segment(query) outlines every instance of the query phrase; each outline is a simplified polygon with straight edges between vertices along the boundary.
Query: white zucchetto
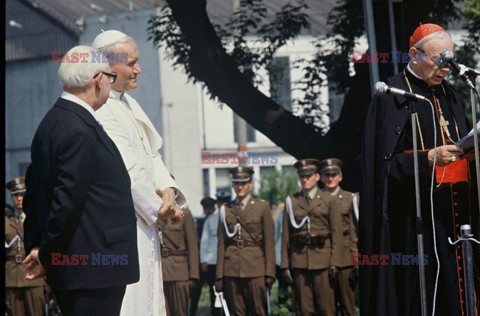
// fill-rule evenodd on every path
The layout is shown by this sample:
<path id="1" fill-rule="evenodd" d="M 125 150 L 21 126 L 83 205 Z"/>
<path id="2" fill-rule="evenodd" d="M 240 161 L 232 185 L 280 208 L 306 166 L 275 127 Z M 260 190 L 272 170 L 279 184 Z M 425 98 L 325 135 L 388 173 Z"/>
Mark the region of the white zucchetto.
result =
<path id="1" fill-rule="evenodd" d="M 114 43 L 128 36 L 127 35 L 121 32 L 116 30 L 101 31 L 103 32 L 99 34 L 95 39 L 92 45 L 92 47 L 98 49 L 103 47 Z"/>

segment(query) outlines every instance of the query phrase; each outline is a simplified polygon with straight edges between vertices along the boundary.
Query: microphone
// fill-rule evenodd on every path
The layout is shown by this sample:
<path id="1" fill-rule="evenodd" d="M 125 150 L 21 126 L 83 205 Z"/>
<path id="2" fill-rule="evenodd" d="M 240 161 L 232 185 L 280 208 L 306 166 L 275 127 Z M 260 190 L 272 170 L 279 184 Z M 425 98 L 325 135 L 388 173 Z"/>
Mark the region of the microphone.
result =
<path id="1" fill-rule="evenodd" d="M 383 82 L 380 81 L 375 84 L 375 93 L 378 94 L 390 94 L 395 95 L 402 96 L 407 99 L 411 100 L 420 101 L 427 101 L 429 100 L 425 97 L 414 93 L 411 93 L 401 89 L 388 86 L 388 85 Z"/>
<path id="2" fill-rule="evenodd" d="M 459 75 L 462 80 L 466 83 L 469 88 L 474 89 L 476 88 L 468 76 L 472 74 L 468 74 L 467 70 L 462 71 L 460 64 L 458 64 L 455 60 L 451 51 L 447 49 L 444 49 L 436 60 L 435 63 L 439 68 L 443 68 L 448 66 L 449 65 L 451 70 L 456 74 Z M 474 73 L 476 72 L 474 69 Z"/>
<path id="3" fill-rule="evenodd" d="M 460 74 L 461 68 L 460 70 L 460 66 L 455 60 L 453 54 L 450 50 L 446 49 L 444 49 L 436 60 L 435 63 L 439 68 L 444 68 L 450 65 L 451 70 L 456 74 Z"/>
<path id="4" fill-rule="evenodd" d="M 459 64 L 460 68 L 460 74 L 466 74 L 468 76 L 480 76 L 480 70 L 473 69 L 466 66 L 462 64 Z"/>

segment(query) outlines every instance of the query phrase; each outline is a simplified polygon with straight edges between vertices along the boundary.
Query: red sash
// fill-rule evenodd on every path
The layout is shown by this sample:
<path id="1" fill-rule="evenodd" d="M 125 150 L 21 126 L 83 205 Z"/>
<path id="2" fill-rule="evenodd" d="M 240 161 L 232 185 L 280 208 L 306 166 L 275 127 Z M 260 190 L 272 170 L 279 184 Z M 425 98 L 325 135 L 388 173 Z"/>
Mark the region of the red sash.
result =
<path id="1" fill-rule="evenodd" d="M 436 182 L 437 184 L 444 183 L 450 183 L 454 184 L 458 182 L 468 182 L 468 162 L 466 158 L 460 159 L 452 163 L 447 166 L 436 166 L 435 170 Z"/>

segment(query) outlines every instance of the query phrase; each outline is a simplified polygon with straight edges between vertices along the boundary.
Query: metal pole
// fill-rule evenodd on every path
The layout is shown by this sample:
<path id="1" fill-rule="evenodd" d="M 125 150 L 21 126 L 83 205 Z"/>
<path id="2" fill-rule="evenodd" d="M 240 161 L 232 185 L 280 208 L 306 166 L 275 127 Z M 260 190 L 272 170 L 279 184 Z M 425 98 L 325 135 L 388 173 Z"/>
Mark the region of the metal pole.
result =
<path id="1" fill-rule="evenodd" d="M 397 51 L 397 46 L 396 42 L 397 42 L 396 36 L 396 32 L 394 14 L 393 4 L 394 0 L 388 0 L 389 23 L 391 45 L 392 51 Z M 393 63 L 394 70 L 394 74 L 398 74 L 398 63 Z"/>
<path id="2" fill-rule="evenodd" d="M 418 258 L 424 258 L 423 231 L 423 220 L 421 212 L 420 194 L 419 175 L 418 150 L 417 137 L 417 128 L 415 112 L 416 112 L 416 101 L 409 101 L 409 104 L 411 116 L 413 147 L 414 168 L 415 182 L 416 213 L 416 226 L 417 236 Z M 425 271 L 425 267 L 423 264 L 419 264 L 420 297 L 421 299 L 421 308 L 422 316 L 427 316 L 426 291 Z"/>
<path id="3" fill-rule="evenodd" d="M 478 138 L 478 134 L 476 131 L 477 126 L 476 105 L 474 93 L 474 89 L 470 89 L 470 98 L 472 114 L 472 124 L 474 132 L 474 145 L 475 159 L 476 175 L 477 197 L 479 211 L 480 213 L 480 176 L 479 155 Z M 475 81 L 475 78 L 473 78 L 472 83 L 476 82 Z"/>
<path id="4" fill-rule="evenodd" d="M 365 15 L 364 13 L 364 18 L 370 54 L 377 51 L 376 42 L 375 30 L 374 21 L 374 17 L 372 4 L 372 0 L 363 0 L 363 4 Z M 373 97 L 375 83 L 379 81 L 379 69 L 377 63 L 369 63 L 370 73 L 370 79 L 371 93 Z"/>
<path id="5" fill-rule="evenodd" d="M 247 152 L 247 124 L 245 120 L 238 115 L 239 114 L 234 113 L 234 120 L 236 128 L 234 132 L 236 137 L 237 143 L 237 150 L 239 161 L 239 165 L 247 165 L 247 159 L 242 159 L 246 156 L 242 156 L 242 152 Z M 233 0 L 233 10 L 234 12 L 238 11 L 240 5 L 238 0 Z M 243 72 L 243 66 L 240 66 L 240 71 Z M 235 35 L 237 36 L 239 32 L 235 31 Z M 234 41 L 235 43 L 235 36 Z"/>
<path id="6" fill-rule="evenodd" d="M 471 229 L 470 225 L 463 225 L 460 227 L 460 231 L 463 238 L 465 238 L 462 242 L 462 249 L 463 263 L 465 286 L 465 292 L 467 311 L 467 316 L 475 316 L 475 305 L 474 294 L 475 296 L 474 285 L 473 260 L 472 255 L 472 242 L 468 239 L 474 236 L 471 233 Z"/>

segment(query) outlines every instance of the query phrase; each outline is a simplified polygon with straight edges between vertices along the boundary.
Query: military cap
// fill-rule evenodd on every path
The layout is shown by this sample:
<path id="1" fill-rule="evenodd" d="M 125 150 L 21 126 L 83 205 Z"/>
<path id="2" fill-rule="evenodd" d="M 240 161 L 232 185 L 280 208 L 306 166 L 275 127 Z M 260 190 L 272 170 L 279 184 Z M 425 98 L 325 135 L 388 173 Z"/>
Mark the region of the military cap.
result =
<path id="1" fill-rule="evenodd" d="M 230 191 L 222 190 L 218 190 L 216 194 L 216 197 L 219 202 L 229 202 L 231 199 L 231 195 Z"/>
<path id="2" fill-rule="evenodd" d="M 342 161 L 340 159 L 334 158 L 330 158 L 320 161 L 320 171 L 321 173 L 329 171 L 332 171 L 341 172 L 341 168 L 343 165 Z"/>
<path id="3" fill-rule="evenodd" d="M 10 192 L 12 194 L 21 193 L 26 191 L 25 182 L 25 178 L 23 177 L 17 177 L 10 180 L 6 183 L 6 187 Z"/>
<path id="4" fill-rule="evenodd" d="M 251 181 L 252 177 L 253 172 L 254 173 L 253 169 L 249 168 L 250 167 L 238 166 L 240 167 L 235 167 L 230 169 L 229 172 L 232 176 L 232 181 L 235 182 L 246 182 Z"/>
<path id="5" fill-rule="evenodd" d="M 308 159 L 302 159 L 297 161 L 294 165 L 294 166 L 297 170 L 297 174 L 300 176 L 305 176 L 313 174 L 319 172 L 319 161 L 316 159 L 310 158 L 306 158 Z"/>
<path id="6" fill-rule="evenodd" d="M 204 197 L 200 202 L 201 204 L 204 208 L 209 207 L 213 207 L 217 202 L 218 201 L 210 197 Z"/>

